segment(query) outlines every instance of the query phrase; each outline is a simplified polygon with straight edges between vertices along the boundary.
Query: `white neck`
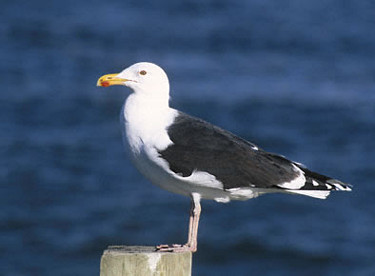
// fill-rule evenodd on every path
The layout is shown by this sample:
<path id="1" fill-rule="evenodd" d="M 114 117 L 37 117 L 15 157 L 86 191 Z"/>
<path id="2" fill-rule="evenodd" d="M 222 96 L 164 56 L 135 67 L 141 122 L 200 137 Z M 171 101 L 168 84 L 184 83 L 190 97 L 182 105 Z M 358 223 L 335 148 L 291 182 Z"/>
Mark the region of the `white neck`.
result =
<path id="1" fill-rule="evenodd" d="M 171 142 L 168 137 L 166 130 L 169 125 L 172 124 L 174 119 L 177 114 L 176 110 L 169 108 L 168 97 L 151 97 L 147 95 L 139 93 L 132 93 L 127 99 L 124 105 L 122 114 L 121 114 L 124 120 L 125 133 L 124 137 L 133 151 L 140 151 L 143 144 L 148 144 L 159 149 L 166 148 Z"/>

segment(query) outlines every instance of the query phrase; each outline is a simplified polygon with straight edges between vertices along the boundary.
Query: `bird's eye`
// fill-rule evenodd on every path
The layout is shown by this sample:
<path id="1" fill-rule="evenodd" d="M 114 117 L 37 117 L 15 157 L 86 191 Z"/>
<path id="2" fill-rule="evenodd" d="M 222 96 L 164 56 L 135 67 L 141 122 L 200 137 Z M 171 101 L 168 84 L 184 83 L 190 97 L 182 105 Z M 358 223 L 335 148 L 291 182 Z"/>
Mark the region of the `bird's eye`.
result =
<path id="1" fill-rule="evenodd" d="M 141 75 L 146 75 L 148 73 L 144 70 L 143 70 L 139 72 Z"/>

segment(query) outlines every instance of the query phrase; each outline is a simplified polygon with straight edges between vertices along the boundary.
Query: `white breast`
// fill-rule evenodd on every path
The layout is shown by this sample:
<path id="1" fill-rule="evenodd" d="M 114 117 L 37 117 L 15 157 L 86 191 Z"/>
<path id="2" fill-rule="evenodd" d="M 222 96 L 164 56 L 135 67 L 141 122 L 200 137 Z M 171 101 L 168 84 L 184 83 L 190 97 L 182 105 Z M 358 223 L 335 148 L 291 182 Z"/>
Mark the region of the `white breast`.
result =
<path id="1" fill-rule="evenodd" d="M 135 154 L 141 150 L 142 146 L 154 147 L 158 150 L 162 150 L 168 147 L 172 142 L 169 138 L 167 132 L 167 127 L 172 124 L 177 115 L 177 111 L 168 107 L 168 105 L 159 103 L 157 99 L 151 99 L 135 94 L 131 94 L 126 101 L 121 112 L 121 121 L 125 142 Z"/>
<path id="2" fill-rule="evenodd" d="M 123 141 L 127 151 L 130 156 L 133 163 L 142 174 L 146 177 L 154 184 L 172 192 L 185 194 L 185 192 L 181 191 L 181 187 L 176 187 L 176 183 L 172 183 L 173 179 L 169 171 L 169 166 L 164 160 L 159 157 L 158 150 L 164 150 L 172 143 L 167 133 L 167 127 L 174 122 L 174 118 L 178 115 L 177 111 L 168 107 L 161 107 L 156 103 L 149 100 L 138 95 L 132 94 L 128 98 L 123 107 L 120 117 L 121 125 L 123 136 Z"/>

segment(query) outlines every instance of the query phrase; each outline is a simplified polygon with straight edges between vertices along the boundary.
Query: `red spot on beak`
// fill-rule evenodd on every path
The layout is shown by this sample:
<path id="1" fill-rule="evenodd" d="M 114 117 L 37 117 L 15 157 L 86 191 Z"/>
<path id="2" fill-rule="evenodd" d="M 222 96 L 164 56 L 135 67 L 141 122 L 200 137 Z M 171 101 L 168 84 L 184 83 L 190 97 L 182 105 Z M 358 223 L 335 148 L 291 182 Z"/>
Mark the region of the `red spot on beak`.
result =
<path id="1" fill-rule="evenodd" d="M 101 86 L 106 87 L 110 86 L 110 83 L 107 81 L 103 81 L 102 83 L 101 81 Z"/>

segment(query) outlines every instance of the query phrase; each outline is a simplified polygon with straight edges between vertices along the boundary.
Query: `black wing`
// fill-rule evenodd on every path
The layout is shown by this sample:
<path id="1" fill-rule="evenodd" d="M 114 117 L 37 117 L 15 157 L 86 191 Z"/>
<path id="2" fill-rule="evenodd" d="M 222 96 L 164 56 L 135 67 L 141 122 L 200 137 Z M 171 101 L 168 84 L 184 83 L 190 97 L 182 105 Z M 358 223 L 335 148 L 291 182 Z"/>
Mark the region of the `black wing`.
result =
<path id="1" fill-rule="evenodd" d="M 246 140 L 240 138 L 229 132 L 204 121 L 180 112 L 171 126 L 167 130 L 173 144 L 163 151 L 159 151 L 160 156 L 167 161 L 172 171 L 183 176 L 188 176 L 192 174 L 194 170 L 207 172 L 213 175 L 224 184 L 224 189 L 246 187 L 269 188 L 279 188 L 277 185 L 294 179 L 300 175 L 295 169 L 292 162 L 281 156 L 265 152 Z"/>

